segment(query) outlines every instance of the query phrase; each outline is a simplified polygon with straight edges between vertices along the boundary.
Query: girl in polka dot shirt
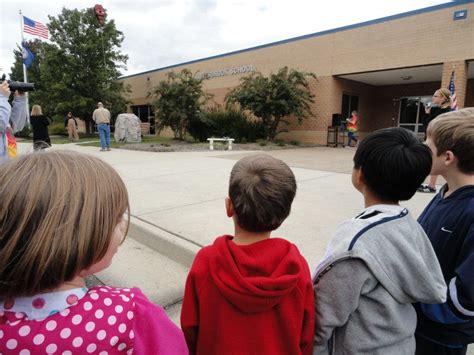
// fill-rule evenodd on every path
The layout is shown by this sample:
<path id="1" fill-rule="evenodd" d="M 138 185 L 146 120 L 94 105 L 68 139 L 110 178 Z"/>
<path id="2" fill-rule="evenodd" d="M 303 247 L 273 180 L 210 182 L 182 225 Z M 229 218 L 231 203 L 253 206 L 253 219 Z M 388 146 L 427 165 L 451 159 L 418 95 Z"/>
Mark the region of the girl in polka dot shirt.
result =
<path id="1" fill-rule="evenodd" d="M 0 354 L 150 354 L 188 354 L 182 333 L 168 318 L 162 308 L 153 304 L 137 289 L 117 288 L 108 286 L 87 288 L 83 278 L 107 268 L 128 230 L 128 223 L 124 217 L 129 211 L 129 201 L 124 183 L 112 167 L 97 158 L 70 151 L 52 151 L 26 155 L 2 166 L 0 175 Z"/>

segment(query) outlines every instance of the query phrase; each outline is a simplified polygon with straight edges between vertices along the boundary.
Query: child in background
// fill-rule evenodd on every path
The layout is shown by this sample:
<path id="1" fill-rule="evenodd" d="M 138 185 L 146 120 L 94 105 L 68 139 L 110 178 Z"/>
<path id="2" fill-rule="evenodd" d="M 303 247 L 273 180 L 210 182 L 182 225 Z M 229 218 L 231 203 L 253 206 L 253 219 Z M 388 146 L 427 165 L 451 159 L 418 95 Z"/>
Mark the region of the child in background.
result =
<path id="1" fill-rule="evenodd" d="M 351 117 L 346 119 L 347 123 L 348 139 L 348 147 L 351 147 L 351 142 L 354 141 L 357 147 L 358 140 L 355 136 L 358 130 L 359 116 L 357 111 L 353 111 L 352 110 Z"/>
<path id="2" fill-rule="evenodd" d="M 446 303 L 432 305 L 426 304 L 417 305 L 418 323 L 416 334 L 417 348 L 416 355 L 435 354 L 466 354 L 467 344 L 474 343 L 474 107 L 442 114 L 428 124 L 426 144 L 432 149 L 433 159 L 431 174 L 442 175 L 447 182 L 424 210 L 418 220 L 430 239 L 441 265 L 445 281 L 449 285 Z"/>
<path id="3" fill-rule="evenodd" d="M 116 288 L 107 286 L 86 288 L 85 277 L 107 268 L 128 230 L 129 199 L 124 183 L 112 167 L 97 158 L 79 153 L 64 151 L 51 151 L 26 155 L 0 166 L 0 303 L 0 353 L 29 354 L 59 353 L 63 354 L 112 353 L 126 352 L 140 354 L 188 354 L 182 333 L 168 318 L 163 309 L 153 304 L 137 289 Z"/>
<path id="4" fill-rule="evenodd" d="M 360 143 L 354 157 L 354 168 L 352 174 L 352 184 L 364 197 L 365 209 L 355 217 L 342 223 L 330 241 L 325 260 L 318 266 L 314 280 L 315 284 L 316 304 L 315 354 L 380 354 L 386 355 L 415 354 L 415 341 L 416 313 L 411 303 L 416 302 L 437 303 L 446 301 L 446 287 L 438 261 L 429 240 L 421 227 L 398 201 L 411 199 L 419 185 L 428 174 L 431 167 L 431 154 L 428 147 L 421 143 L 413 133 L 402 128 L 388 128 L 371 133 Z"/>
<path id="5" fill-rule="evenodd" d="M 238 161 L 233 167 L 230 178 L 229 196 L 225 201 L 227 216 L 233 219 L 235 230 L 234 236 L 226 235 L 217 238 L 211 246 L 204 247 L 197 255 L 188 276 L 181 315 L 181 323 L 191 354 L 312 354 L 314 323 L 314 298 L 308 265 L 295 246 L 283 238 L 270 238 L 271 232 L 279 227 L 289 214 L 296 191 L 296 180 L 291 170 L 283 161 L 261 154 L 246 157 Z"/>

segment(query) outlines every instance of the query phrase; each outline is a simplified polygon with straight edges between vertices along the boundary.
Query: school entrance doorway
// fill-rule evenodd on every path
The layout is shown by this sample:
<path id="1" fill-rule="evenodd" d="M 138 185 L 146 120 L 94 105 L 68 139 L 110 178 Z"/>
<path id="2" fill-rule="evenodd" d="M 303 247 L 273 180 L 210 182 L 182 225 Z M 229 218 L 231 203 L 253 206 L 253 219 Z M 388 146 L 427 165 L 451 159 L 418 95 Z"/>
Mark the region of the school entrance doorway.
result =
<path id="1" fill-rule="evenodd" d="M 424 134 L 425 129 L 423 125 L 423 118 L 425 114 L 425 106 L 429 101 L 430 103 L 433 96 L 429 95 L 427 96 L 416 96 L 402 97 L 400 98 L 399 113 L 398 126 L 402 127 L 421 135 Z"/>

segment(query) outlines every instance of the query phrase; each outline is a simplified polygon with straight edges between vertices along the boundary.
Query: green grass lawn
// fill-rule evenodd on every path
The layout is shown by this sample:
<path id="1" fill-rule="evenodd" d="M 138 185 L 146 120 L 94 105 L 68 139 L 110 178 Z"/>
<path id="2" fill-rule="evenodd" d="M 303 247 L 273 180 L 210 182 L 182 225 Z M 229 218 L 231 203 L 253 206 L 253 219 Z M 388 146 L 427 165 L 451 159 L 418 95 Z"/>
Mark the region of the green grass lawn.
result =
<path id="1" fill-rule="evenodd" d="M 86 136 L 81 134 L 79 141 L 74 143 L 86 146 L 95 146 L 100 147 L 100 140 L 98 135 L 90 135 Z M 150 136 L 144 136 L 141 143 L 154 144 L 172 144 L 173 138 L 168 137 Z M 51 140 L 52 144 L 64 144 L 71 143 L 67 136 L 51 136 Z M 116 148 L 121 146 L 125 144 L 115 142 L 113 136 L 111 136 L 111 145 Z"/>
<path id="2" fill-rule="evenodd" d="M 144 136 L 142 139 L 141 143 L 148 144 L 158 144 L 171 145 L 173 141 L 173 138 L 169 137 L 151 136 Z M 95 136 L 96 140 L 92 141 L 91 137 L 87 140 L 83 140 L 87 143 L 79 143 L 84 146 L 89 146 L 100 147 L 100 141 L 98 137 L 99 136 Z M 119 148 L 127 144 L 128 143 L 122 144 L 124 143 L 118 143 L 114 141 L 113 137 L 111 137 L 111 147 L 114 148 Z M 141 144 L 139 143 L 130 143 L 133 144 Z"/>
<path id="3" fill-rule="evenodd" d="M 188 144 L 202 148 L 209 148 L 209 142 L 195 142 L 192 138 L 188 137 L 183 141 L 176 140 L 171 137 L 164 137 L 151 135 L 142 137 L 141 143 L 128 143 L 130 144 L 159 145 L 166 147 L 171 147 L 178 150 L 185 146 Z M 290 146 L 300 146 L 299 142 L 295 142 L 293 141 L 289 143 L 281 141 L 269 142 L 264 140 L 260 140 L 252 144 L 254 145 L 253 149 L 263 149 L 265 150 L 278 148 L 282 148 Z M 86 135 L 81 134 L 79 141 L 74 143 L 84 146 L 100 147 L 100 140 L 98 134 Z M 71 143 L 67 136 L 54 135 L 50 137 L 53 145 L 58 145 Z M 120 148 L 126 146 L 127 143 L 118 143 L 114 141 L 113 134 L 111 136 L 111 148 Z M 216 150 L 225 149 L 219 146 L 226 146 L 226 143 L 222 142 L 214 142 Z M 32 139 L 24 139 L 20 138 L 19 140 L 26 141 Z"/>
<path id="4" fill-rule="evenodd" d="M 50 138 L 53 145 L 56 144 L 64 144 L 71 143 L 67 136 L 51 136 Z M 75 143 L 88 142 L 95 141 L 99 142 L 99 137 L 95 135 L 83 136 L 81 135 L 78 142 Z"/>

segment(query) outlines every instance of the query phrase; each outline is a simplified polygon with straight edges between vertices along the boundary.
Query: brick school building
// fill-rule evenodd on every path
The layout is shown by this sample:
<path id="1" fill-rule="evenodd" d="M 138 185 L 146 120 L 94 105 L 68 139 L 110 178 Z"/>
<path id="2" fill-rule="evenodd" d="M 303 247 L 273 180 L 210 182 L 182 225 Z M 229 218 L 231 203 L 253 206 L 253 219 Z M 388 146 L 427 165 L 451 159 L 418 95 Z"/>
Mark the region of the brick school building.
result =
<path id="1" fill-rule="evenodd" d="M 448 87 L 453 73 L 457 99 L 458 108 L 474 106 L 474 0 L 461 0 L 339 28 L 306 35 L 281 41 L 152 70 L 119 78 L 131 87 L 129 112 L 135 112 L 143 122 L 151 122 L 153 134 L 153 112 L 148 92 L 171 71 L 178 72 L 185 68 L 205 77 L 204 90 L 214 95 L 211 103 L 223 103 L 226 93 L 238 84 L 241 77 L 257 71 L 266 76 L 284 66 L 316 74 L 317 79 L 310 79 L 310 85 L 315 101 L 311 108 L 313 115 L 298 125 L 295 119 L 289 127 L 289 132 L 279 135 L 280 139 L 321 144 L 326 144 L 328 127 L 332 125 L 333 119 L 349 117 L 351 110 L 358 110 L 361 118 L 359 130 L 362 136 L 376 129 L 395 126 L 405 127 L 418 133 L 424 131 L 421 124 L 424 103 L 429 102 L 434 91 L 441 87 Z"/>

